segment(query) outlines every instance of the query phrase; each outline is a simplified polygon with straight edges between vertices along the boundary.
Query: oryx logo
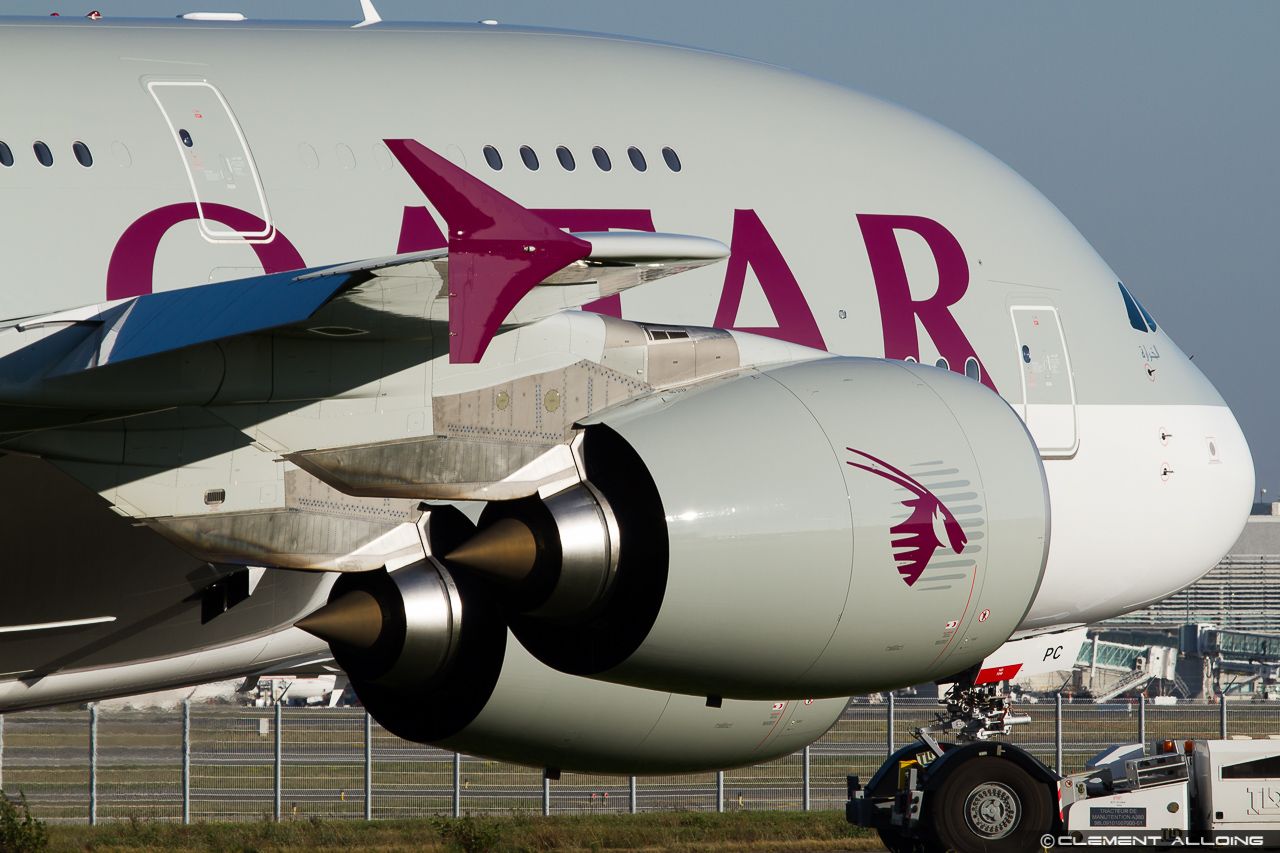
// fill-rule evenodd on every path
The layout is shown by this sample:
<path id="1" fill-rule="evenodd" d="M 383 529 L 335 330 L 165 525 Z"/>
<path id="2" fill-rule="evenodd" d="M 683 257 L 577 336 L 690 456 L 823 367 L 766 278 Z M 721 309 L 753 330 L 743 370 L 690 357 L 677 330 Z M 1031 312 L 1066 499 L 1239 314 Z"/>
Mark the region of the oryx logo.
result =
<path id="1" fill-rule="evenodd" d="M 911 496 L 899 501 L 910 512 L 906 519 L 890 527 L 891 540 L 899 573 L 908 586 L 913 586 L 919 579 L 936 551 L 945 544 L 958 554 L 964 551 L 968 538 L 953 514 L 936 495 L 910 475 L 877 457 L 850 447 L 848 451 L 869 461 L 871 464 L 850 460 L 846 464 L 877 475 L 910 492 Z"/>

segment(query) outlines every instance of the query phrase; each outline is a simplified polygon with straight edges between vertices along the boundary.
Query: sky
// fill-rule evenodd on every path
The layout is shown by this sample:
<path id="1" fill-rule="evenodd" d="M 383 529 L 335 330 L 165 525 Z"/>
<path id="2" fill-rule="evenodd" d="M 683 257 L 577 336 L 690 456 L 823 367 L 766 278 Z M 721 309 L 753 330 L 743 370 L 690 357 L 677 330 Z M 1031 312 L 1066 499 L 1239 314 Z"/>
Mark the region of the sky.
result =
<path id="1" fill-rule="evenodd" d="M 500 21 L 506 23 L 621 33 L 707 48 L 783 65 L 903 104 L 969 137 L 1015 168 L 1061 209 L 1221 392 L 1238 417 L 1252 449 L 1260 486 L 1280 500 L 1280 455 L 1270 443 L 1280 404 L 1273 326 L 1280 317 L 1280 167 L 1280 53 L 1273 45 L 1280 28 L 1280 3 L 1082 0 L 1072 2 L 861 0 L 646 0 L 637 3 L 608 0 L 489 0 L 437 2 L 374 0 L 384 20 Z M 109 16 L 172 16 L 189 11 L 240 11 L 252 18 L 359 19 L 359 0 L 0 0 L 4 13 L 81 15 L 94 7 Z"/>

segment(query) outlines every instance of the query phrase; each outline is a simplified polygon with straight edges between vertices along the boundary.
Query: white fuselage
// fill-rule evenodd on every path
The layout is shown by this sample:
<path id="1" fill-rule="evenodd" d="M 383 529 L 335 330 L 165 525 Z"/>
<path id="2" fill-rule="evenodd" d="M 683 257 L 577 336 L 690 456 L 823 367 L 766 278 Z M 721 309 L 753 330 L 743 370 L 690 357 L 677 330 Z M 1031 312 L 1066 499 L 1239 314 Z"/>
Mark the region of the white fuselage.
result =
<path id="1" fill-rule="evenodd" d="M 1243 525 L 1253 491 L 1253 461 L 1235 418 L 1214 389 L 1163 331 L 1132 325 L 1114 273 L 1052 205 L 994 157 L 925 119 L 881 101 L 778 69 L 699 52 L 610 38 L 492 28 L 267 26 L 176 23 L 106 26 L 0 22 L 0 75 L 17 81 L 41 67 L 40 86 L 7 86 L 0 94 L 0 135 L 15 163 L 0 170 L 5 220 L 0 240 L 6 270 L 0 317 L 18 319 L 130 295 L 258 274 L 264 268 L 341 262 L 427 247 L 441 236 L 421 194 L 386 151 L 383 138 L 418 139 L 510 197 L 572 230 L 649 229 L 714 237 L 734 250 L 730 262 L 632 290 L 621 297 L 622 316 L 637 320 L 736 328 L 848 355 L 914 359 L 964 373 L 969 364 L 1025 419 L 1040 445 L 1050 491 L 1052 534 L 1047 569 L 1022 631 L 1092 622 L 1149 604 L 1193 582 L 1227 552 Z M 220 140 L 218 162 L 194 162 L 181 135 Z M 76 141 L 88 146 L 94 165 L 81 166 L 72 153 Z M 54 164 L 40 165 L 32 144 L 47 143 Z M 1035 336 L 1034 365 L 1021 353 L 1028 336 Z M 501 153 L 500 171 L 486 161 L 486 145 Z M 527 167 L 520 147 L 536 152 L 538 169 Z M 608 152 L 610 171 L 596 164 L 595 148 Z M 559 146 L 573 154 L 573 171 L 561 164 Z M 633 147 L 646 158 L 644 172 L 631 162 Z M 679 172 L 663 156 L 666 147 L 679 157 Z M 66 62 L 45 64 L 55 47 Z"/>

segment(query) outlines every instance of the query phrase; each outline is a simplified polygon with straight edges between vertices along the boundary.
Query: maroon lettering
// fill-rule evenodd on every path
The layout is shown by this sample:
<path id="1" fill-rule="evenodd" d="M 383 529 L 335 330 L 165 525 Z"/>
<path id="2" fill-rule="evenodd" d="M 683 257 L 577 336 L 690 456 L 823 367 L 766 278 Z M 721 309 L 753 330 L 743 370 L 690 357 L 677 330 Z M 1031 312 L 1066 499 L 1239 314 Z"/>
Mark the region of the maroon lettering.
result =
<path id="1" fill-rule="evenodd" d="M 728 262 L 723 289 L 714 322 L 716 327 L 766 336 L 824 350 L 826 345 L 802 291 L 776 244 L 754 210 L 735 209 L 731 241 L 731 254 Z M 777 322 L 776 327 L 740 327 L 735 325 L 741 301 L 748 266 L 754 271 Z"/>
<path id="2" fill-rule="evenodd" d="M 936 221 L 921 216 L 858 214 L 857 218 L 867 250 L 880 307 L 885 358 L 920 360 L 917 318 L 951 369 L 963 373 L 970 357 L 978 362 L 981 382 L 995 391 L 995 384 L 950 310 L 966 293 L 969 281 L 969 270 L 963 249 L 953 235 Z M 912 231 L 923 238 L 932 252 L 938 271 L 938 288 L 928 299 L 917 300 L 912 297 L 905 267 L 895 231 Z"/>
<path id="3" fill-rule="evenodd" d="M 880 308 L 885 358 L 920 360 L 917 319 L 952 370 L 963 373 L 970 358 L 978 363 L 982 383 L 996 391 L 993 381 L 950 309 L 968 292 L 969 268 L 962 246 L 943 225 L 926 217 L 906 215 L 860 214 L 856 215 L 870 263 Z M 756 211 L 748 209 L 734 210 L 730 257 L 713 325 L 718 327 L 757 334 L 825 350 L 826 344 L 794 274 Z M 114 300 L 153 292 L 154 264 L 161 240 L 176 224 L 199 219 L 201 212 L 193 202 L 168 205 L 144 214 L 125 230 L 112 253 L 107 272 L 107 299 Z M 652 212 L 644 209 L 547 208 L 533 211 L 555 227 L 575 232 L 605 231 L 615 229 L 654 231 Z M 907 230 L 920 236 L 929 247 L 938 271 L 937 291 L 925 299 L 913 299 L 897 232 Z M 398 254 L 446 247 L 448 239 L 425 206 L 404 207 L 397 250 Z M 266 274 L 304 268 L 305 262 L 292 243 L 277 230 L 269 242 L 247 242 Z M 771 327 L 736 326 L 748 268 L 755 273 L 778 325 Z M 264 223 L 255 215 L 233 207 L 212 203 L 203 205 L 204 218 L 244 233 L 264 230 Z M 585 305 L 583 309 L 621 317 L 621 299 L 616 295 Z"/>
<path id="4" fill-rule="evenodd" d="M 128 227 L 117 243 L 109 262 L 106 288 L 108 301 L 153 292 L 154 263 L 161 239 L 171 228 L 180 223 L 199 219 L 201 213 L 193 201 L 166 206 L 145 214 Z M 265 273 L 275 273 L 306 267 L 302 257 L 288 239 L 276 229 L 270 242 L 249 243 Z M 236 208 L 220 204 L 206 203 L 203 207 L 204 218 L 227 226 L 239 232 L 251 233 L 264 231 L 266 225 L 260 218 Z"/>

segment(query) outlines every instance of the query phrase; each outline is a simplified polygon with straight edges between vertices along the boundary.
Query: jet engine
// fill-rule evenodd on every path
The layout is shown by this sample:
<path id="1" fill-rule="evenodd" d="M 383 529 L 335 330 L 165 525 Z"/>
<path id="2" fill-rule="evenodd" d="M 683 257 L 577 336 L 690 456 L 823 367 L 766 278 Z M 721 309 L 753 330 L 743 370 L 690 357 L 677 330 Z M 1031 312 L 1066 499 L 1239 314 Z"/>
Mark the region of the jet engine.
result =
<path id="1" fill-rule="evenodd" d="M 407 739 L 523 764 L 567 770 L 632 774 L 693 772 L 761 762 L 791 753 L 821 736 L 843 712 L 845 698 L 780 701 L 726 701 L 710 708 L 702 699 L 596 681 L 559 672 L 538 661 L 511 638 L 499 606 L 500 597 L 483 577 L 452 571 L 432 555 L 394 570 L 343 574 L 334 584 L 329 603 L 297 624 L 327 641 L 369 713 L 385 728 Z M 432 550 L 452 548 L 475 529 L 462 513 L 451 507 L 432 508 L 424 521 L 424 539 Z"/>
<path id="2" fill-rule="evenodd" d="M 664 392 L 589 418 L 579 452 L 585 482 L 551 497 L 489 503 L 474 537 L 446 555 L 459 572 L 490 578 L 503 590 L 514 634 L 537 659 L 562 672 L 659 690 L 714 697 L 841 696 L 941 678 L 969 669 L 1006 640 L 1029 608 L 1044 572 L 1050 529 L 1047 486 L 1038 451 L 1016 412 L 981 384 L 944 369 L 876 359 L 830 358 L 745 373 L 686 390 Z"/>

